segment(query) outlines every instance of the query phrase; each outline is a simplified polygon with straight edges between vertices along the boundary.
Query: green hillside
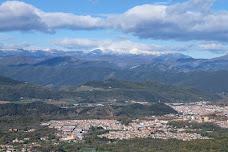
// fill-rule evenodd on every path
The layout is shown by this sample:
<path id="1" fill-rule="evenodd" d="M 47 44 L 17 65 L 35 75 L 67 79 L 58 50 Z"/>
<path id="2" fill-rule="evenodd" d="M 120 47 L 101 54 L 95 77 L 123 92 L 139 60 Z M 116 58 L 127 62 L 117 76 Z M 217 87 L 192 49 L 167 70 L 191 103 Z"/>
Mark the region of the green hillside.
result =
<path id="1" fill-rule="evenodd" d="M 13 101 L 19 100 L 22 99 L 30 99 L 35 98 L 40 99 L 59 98 L 60 96 L 54 91 L 50 89 L 43 87 L 30 84 L 23 82 L 16 81 L 8 78 L 2 77 L 0 77 L 0 100 Z"/>
<path id="2" fill-rule="evenodd" d="M 193 89 L 180 87 L 176 87 L 153 82 L 149 81 L 141 83 L 126 81 L 113 80 L 99 81 L 92 81 L 88 82 L 81 86 L 66 87 L 54 88 L 50 88 L 42 86 L 34 85 L 28 83 L 12 80 L 4 77 L 0 77 L 0 100 L 13 101 L 24 99 L 61 99 L 63 100 L 68 99 L 72 100 L 76 102 L 94 102 L 92 103 L 103 102 L 129 101 L 133 100 L 137 101 L 158 102 L 158 101 L 165 102 L 190 101 L 197 101 L 203 99 L 207 100 L 219 98 L 215 95 L 209 95 L 201 91 Z"/>
<path id="3" fill-rule="evenodd" d="M 115 80 L 111 80 L 101 81 L 99 82 L 95 81 L 89 82 L 82 86 L 77 88 L 69 88 L 64 90 L 67 92 L 79 96 L 85 102 L 89 102 L 104 101 L 102 102 L 113 100 L 121 101 L 132 100 L 140 101 L 155 102 L 161 101 L 162 102 L 166 102 L 189 101 L 196 101 L 204 99 L 206 100 L 215 99 L 219 98 L 215 95 L 210 95 L 198 90 L 193 89 L 189 88 L 178 87 L 152 82 L 150 81 L 142 83 Z"/>

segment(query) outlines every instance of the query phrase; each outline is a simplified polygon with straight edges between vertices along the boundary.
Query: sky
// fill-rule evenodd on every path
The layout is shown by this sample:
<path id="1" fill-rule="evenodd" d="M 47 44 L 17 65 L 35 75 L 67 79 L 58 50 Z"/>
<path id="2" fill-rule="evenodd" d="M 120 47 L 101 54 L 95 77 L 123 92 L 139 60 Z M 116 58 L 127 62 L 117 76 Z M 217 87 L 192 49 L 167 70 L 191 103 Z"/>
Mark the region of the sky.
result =
<path id="1" fill-rule="evenodd" d="M 182 53 L 197 58 L 211 58 L 221 56 L 228 53 L 228 0 L 130 0 L 66 0 L 62 1 L 50 0 L 32 0 L 10 1 L 0 0 L 0 49 L 5 50 L 28 49 L 32 50 L 41 49 L 48 51 L 52 49 L 56 49 L 64 51 L 90 51 L 96 49 L 100 49 L 105 52 L 140 54 L 155 54 L 157 55 L 167 53 Z"/>

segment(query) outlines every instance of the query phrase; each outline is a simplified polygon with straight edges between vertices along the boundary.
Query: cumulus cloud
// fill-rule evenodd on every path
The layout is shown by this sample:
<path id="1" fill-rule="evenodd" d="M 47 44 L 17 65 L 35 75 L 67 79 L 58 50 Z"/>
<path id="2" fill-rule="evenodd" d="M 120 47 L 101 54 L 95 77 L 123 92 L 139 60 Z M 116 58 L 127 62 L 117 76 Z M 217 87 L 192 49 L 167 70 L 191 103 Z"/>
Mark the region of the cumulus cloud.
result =
<path id="1" fill-rule="evenodd" d="M 16 31 L 14 30 L 26 31 L 35 30 L 45 32 L 52 32 L 56 29 L 61 28 L 66 28 L 76 30 L 86 29 L 85 30 L 101 28 L 103 23 L 101 18 L 89 16 L 81 16 L 69 13 L 55 12 L 51 13 L 49 12 L 45 12 L 29 4 L 19 1 L 6 1 L 0 5 L 0 31 Z"/>
<path id="2" fill-rule="evenodd" d="M 170 5 L 163 5 L 149 4 L 137 6 L 129 10 L 122 14 L 110 17 L 108 22 L 116 28 L 116 29 L 120 29 L 125 32 L 133 34 L 141 38 L 161 39 L 166 40 L 166 39 L 185 40 L 205 40 L 226 41 L 228 38 L 228 11 L 218 12 L 213 11 L 211 8 L 215 0 L 189 0 L 182 3 L 178 3 Z"/>
<path id="3" fill-rule="evenodd" d="M 55 44 L 69 49 L 74 49 L 86 51 L 90 51 L 92 50 L 99 49 L 105 53 L 105 52 L 123 54 L 152 54 L 157 55 L 162 53 L 166 53 L 160 50 L 159 46 L 153 45 L 149 45 L 131 41 L 129 40 L 104 40 L 84 39 L 80 39 L 74 38 L 76 39 L 69 39 L 68 38 L 64 39 L 55 41 Z"/>
<path id="4" fill-rule="evenodd" d="M 187 42 L 183 43 L 181 42 L 173 44 L 164 45 L 153 43 L 155 44 L 146 44 L 138 42 L 136 42 L 124 39 L 114 40 L 101 40 L 91 39 L 69 38 L 64 38 L 66 39 L 62 39 L 54 41 L 54 44 L 68 50 L 76 50 L 88 52 L 98 49 L 104 52 L 105 53 L 128 54 L 146 54 L 157 55 L 171 53 L 185 53 L 198 51 L 203 52 L 209 52 L 217 54 L 221 54 L 228 53 L 228 46 L 226 43 L 222 43 L 214 41 L 199 41 Z"/>
<path id="5" fill-rule="evenodd" d="M 24 31 L 28 31 L 33 30 L 45 32 L 52 32 L 57 29 L 88 30 L 108 28 L 122 31 L 126 33 L 130 33 L 141 38 L 168 40 L 176 40 L 185 41 L 192 40 L 215 41 L 228 41 L 228 11 L 216 11 L 212 9 L 215 0 L 188 0 L 180 3 L 168 4 L 147 4 L 134 7 L 120 14 L 112 15 L 107 14 L 102 17 L 90 16 L 91 15 L 85 16 L 61 12 L 45 12 L 29 4 L 19 1 L 6 1 L 0 5 L 0 31 L 13 31 L 17 30 Z"/>
<path id="6" fill-rule="evenodd" d="M 208 51 L 216 53 L 223 53 L 228 51 L 228 46 L 225 44 L 217 42 L 204 42 L 202 43 L 201 43 L 198 45 L 201 50 Z"/>
<path id="7" fill-rule="evenodd" d="M 25 42 L 11 44 L 7 43 L 4 43 L 0 42 L 0 51 L 13 51 L 24 50 L 32 52 L 34 51 L 38 51 L 42 50 L 43 51 L 50 52 L 61 51 L 54 48 L 49 48 L 45 47 L 37 46 L 36 45 Z"/>
<path id="8" fill-rule="evenodd" d="M 43 30 L 47 28 L 47 26 L 38 15 L 39 10 L 30 5 L 24 3 L 22 2 L 8 1 L 0 5 L 0 31 L 23 30 L 22 31 L 37 29 L 35 30 Z"/>
<path id="9" fill-rule="evenodd" d="M 28 43 L 13 44 L 10 44 L 0 43 L 0 50 L 9 51 L 7 50 L 11 50 L 26 49 L 31 48 L 32 45 Z"/>

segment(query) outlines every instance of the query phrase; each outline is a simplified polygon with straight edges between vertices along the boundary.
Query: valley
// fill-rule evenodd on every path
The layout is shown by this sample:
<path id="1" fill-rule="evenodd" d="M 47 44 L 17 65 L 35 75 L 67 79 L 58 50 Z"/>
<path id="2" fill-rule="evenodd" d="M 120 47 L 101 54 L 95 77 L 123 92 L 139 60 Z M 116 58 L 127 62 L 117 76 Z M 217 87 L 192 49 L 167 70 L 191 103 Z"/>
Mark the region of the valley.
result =
<path id="1" fill-rule="evenodd" d="M 121 105 L 124 107 L 121 111 L 117 110 L 117 113 L 109 110 L 109 114 L 104 112 L 108 105 L 85 106 L 72 108 L 60 107 L 43 103 L 28 103 L 23 105 L 19 104 L 16 105 L 11 103 L 7 105 L 0 105 L 1 111 L 7 107 L 9 111 L 0 115 L 0 123 L 1 127 L 0 131 L 1 137 L 0 136 L 1 149 L 7 151 L 11 150 L 28 151 L 40 151 L 53 150 L 58 151 L 62 149 L 69 151 L 75 150 L 82 151 L 88 150 L 115 151 L 115 147 L 119 147 L 123 151 L 129 151 L 128 145 L 132 145 L 131 149 L 138 150 L 142 147 L 142 143 L 147 146 L 155 143 L 158 145 L 151 147 L 155 151 L 159 150 L 162 145 L 162 150 L 174 149 L 172 151 L 183 149 L 192 150 L 203 144 L 203 148 L 213 143 L 217 151 L 227 150 L 226 142 L 228 138 L 227 129 L 228 128 L 227 105 L 215 105 L 208 102 L 199 102 L 195 103 L 168 103 L 168 107 L 173 108 L 169 111 L 162 109 L 160 104 L 156 109 L 159 113 L 152 113 L 150 108 L 148 115 L 144 114 L 147 109 L 141 107 L 145 103 L 138 103 L 138 107 L 143 111 L 138 111 L 134 103 L 133 108 L 137 115 L 132 115 L 132 111 L 127 111 L 131 105 Z M 131 115 L 122 114 L 126 111 L 130 112 Z M 109 105 L 109 109 L 113 106 Z M 143 113 L 143 115 L 138 115 Z"/>
<path id="2" fill-rule="evenodd" d="M 228 152 L 228 0 L 67 0 L 63 1 L 43 0 L 0 0 L 0 152 Z"/>
<path id="3" fill-rule="evenodd" d="M 0 149 L 4 151 L 58 151 L 62 150 L 67 151 L 88 151 L 115 151 L 116 147 L 122 151 L 129 151 L 129 146 L 136 151 L 143 150 L 142 144 L 148 147 L 156 142 L 156 146 L 150 147 L 155 151 L 166 151 L 170 149 L 174 151 L 186 149 L 190 152 L 202 144 L 209 145 L 213 142 L 217 151 L 227 150 L 226 142 L 228 138 L 227 131 L 228 125 L 227 112 L 227 68 L 215 69 L 214 64 L 226 64 L 225 58 L 208 61 L 193 60 L 186 56 L 182 55 L 144 56 L 104 54 L 98 51 L 90 54 L 68 54 L 33 52 L 25 53 L 22 49 L 18 57 L 5 54 L 1 56 L 0 61 L 8 61 L 0 64 L 1 71 L 0 82 Z M 190 68 L 187 64 L 195 65 L 197 63 L 199 68 Z M 212 64 L 206 68 L 202 64 Z"/>

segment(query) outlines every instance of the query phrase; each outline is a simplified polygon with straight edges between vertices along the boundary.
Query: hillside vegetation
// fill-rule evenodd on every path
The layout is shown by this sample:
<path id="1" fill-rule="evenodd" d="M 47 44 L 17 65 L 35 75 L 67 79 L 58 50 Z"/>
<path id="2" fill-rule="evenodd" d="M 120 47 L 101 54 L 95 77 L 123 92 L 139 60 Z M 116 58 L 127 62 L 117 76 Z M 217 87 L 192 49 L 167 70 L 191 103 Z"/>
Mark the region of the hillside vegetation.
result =
<path id="1" fill-rule="evenodd" d="M 95 81 L 89 82 L 83 85 L 84 89 L 84 90 L 77 89 L 76 94 L 78 94 L 80 97 L 85 98 L 89 101 L 94 101 L 99 100 L 106 101 L 111 99 L 116 100 L 124 101 L 126 100 L 130 100 L 154 102 L 159 102 L 157 101 L 163 102 L 186 101 L 196 101 L 204 99 L 208 99 L 209 100 L 214 99 L 218 99 L 218 96 L 214 95 L 210 95 L 201 91 L 194 89 L 174 86 L 161 84 L 160 83 L 148 81 L 143 83 L 126 81 L 122 81 L 111 79 L 112 80 L 101 81 L 99 82 Z M 74 91 L 73 87 L 71 89 L 67 91 Z M 87 86 L 87 90 L 85 89 Z"/>
<path id="2" fill-rule="evenodd" d="M 42 52 L 33 53 L 28 51 L 24 53 L 16 54 L 16 51 L 8 56 L 3 55 L 0 59 L 0 63 L 1 75 L 15 79 L 15 80 L 24 81 L 35 84 L 53 86 L 70 86 L 81 85 L 90 81 L 103 81 L 107 79 L 114 78 L 120 80 L 134 81 L 139 82 L 152 81 L 156 81 L 170 85 L 189 87 L 195 88 L 199 90 L 211 93 L 217 93 L 228 92 L 228 63 L 227 56 L 213 59 L 196 59 L 179 54 L 170 54 L 158 56 L 123 55 L 115 55 L 98 53 L 94 52 L 96 54 L 76 53 L 68 53 L 46 54 Z"/>
<path id="3" fill-rule="evenodd" d="M 48 99 L 50 98 L 55 99 L 60 98 L 60 97 L 56 91 L 55 93 L 55 91 L 45 87 L 34 85 L 23 82 L 16 81 L 8 78 L 2 77 L 0 77 L 0 100 L 5 100 L 14 101 L 22 99 L 34 99 L 32 98 L 41 99 Z"/>
<path id="4" fill-rule="evenodd" d="M 5 77 L 0 77 L 0 100 L 7 101 L 17 101 L 23 99 L 23 100 L 38 99 L 68 99 L 83 103 L 87 102 L 91 102 L 96 103 L 96 102 L 127 101 L 136 100 L 134 101 L 161 102 L 166 102 L 189 101 L 195 101 L 204 99 L 206 100 L 215 99 L 219 98 L 215 95 L 209 95 L 201 91 L 193 89 L 180 87 L 176 87 L 148 81 L 149 82 L 139 83 L 127 81 L 121 81 L 112 79 L 104 81 L 96 82 L 98 81 L 92 81 L 88 82 L 83 85 L 79 86 L 70 87 L 50 88 L 42 86 L 34 85 L 28 83 L 16 81 Z"/>

